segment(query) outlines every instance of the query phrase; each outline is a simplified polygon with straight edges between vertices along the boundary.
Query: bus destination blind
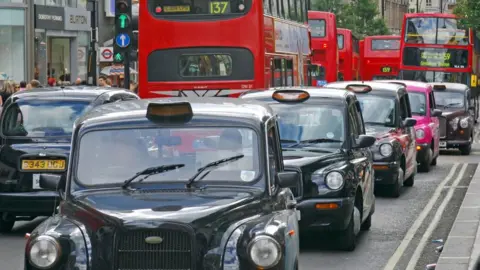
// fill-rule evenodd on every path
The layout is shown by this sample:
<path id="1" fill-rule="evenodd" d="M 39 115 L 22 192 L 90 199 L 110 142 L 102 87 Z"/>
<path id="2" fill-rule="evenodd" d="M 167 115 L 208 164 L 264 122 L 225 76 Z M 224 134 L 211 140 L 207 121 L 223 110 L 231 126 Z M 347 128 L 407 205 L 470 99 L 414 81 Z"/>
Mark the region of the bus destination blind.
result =
<path id="1" fill-rule="evenodd" d="M 422 48 L 406 47 L 404 49 L 403 60 L 403 64 L 407 66 L 427 67 L 442 68 L 466 68 L 468 65 L 468 51 L 463 49 L 454 49 L 432 48 Z"/>

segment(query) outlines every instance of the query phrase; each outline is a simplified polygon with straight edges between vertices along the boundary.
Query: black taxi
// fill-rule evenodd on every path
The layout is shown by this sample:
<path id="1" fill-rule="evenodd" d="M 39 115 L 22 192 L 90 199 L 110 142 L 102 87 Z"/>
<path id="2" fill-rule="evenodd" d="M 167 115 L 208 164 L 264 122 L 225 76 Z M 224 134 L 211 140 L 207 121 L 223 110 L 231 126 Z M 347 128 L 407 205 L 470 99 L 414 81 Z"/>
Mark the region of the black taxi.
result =
<path id="1" fill-rule="evenodd" d="M 301 213 L 300 225 L 302 230 L 310 232 L 318 232 L 333 231 L 338 232 L 338 243 L 342 249 L 351 251 L 355 249 L 356 243 L 356 236 L 359 232 L 360 228 L 369 229 L 375 208 L 374 181 L 371 152 L 369 148 L 375 141 L 374 137 L 366 135 L 359 104 L 354 94 L 348 91 L 322 88 L 277 88 L 272 90 L 246 93 L 240 97 L 244 99 L 252 99 L 265 102 L 277 113 L 279 120 L 280 136 L 282 144 L 284 162 L 286 170 L 296 170 L 302 173 L 302 185 L 295 188 L 294 192 L 299 202 L 297 206 Z"/>
<path id="2" fill-rule="evenodd" d="M 417 157 L 415 128 L 416 121 L 412 116 L 409 98 L 408 94 L 404 85 L 378 82 L 364 82 L 354 81 L 352 82 L 341 82 L 328 84 L 326 87 L 331 87 L 343 89 L 349 89 L 355 93 L 360 103 L 363 117 L 366 127 L 367 133 L 376 137 L 376 142 L 371 148 L 373 153 L 376 185 L 386 185 L 389 189 L 390 194 L 394 197 L 399 197 L 402 185 L 409 186 L 414 186 L 414 178 L 417 172 Z"/>
<path id="3" fill-rule="evenodd" d="M 25 257 L 26 269 L 203 269 L 207 270 L 220 269 L 298 269 L 299 249 L 298 215 L 296 209 L 296 201 L 289 187 L 296 186 L 300 180 L 299 172 L 284 172 L 276 117 L 268 106 L 238 99 L 218 98 L 180 99 L 155 99 L 116 103 L 95 108 L 92 112 L 76 121 L 73 132 L 71 157 L 66 176 L 44 174 L 39 177 L 42 188 L 59 191 L 62 198 L 59 213 L 39 225 L 28 238 Z"/>
<path id="4" fill-rule="evenodd" d="M 443 111 L 442 116 L 439 117 L 440 141 L 440 149 L 459 149 L 462 155 L 468 155 L 470 154 L 473 141 L 474 131 L 475 110 L 474 101 L 470 88 L 464 84 L 454 83 L 430 83 L 433 87 L 436 106 Z"/>
<path id="5" fill-rule="evenodd" d="M 0 120 L 0 232 L 7 232 L 11 230 L 16 220 L 30 220 L 38 216 L 46 216 L 50 215 L 58 202 L 58 197 L 56 193 L 42 189 L 39 184 L 39 177 L 41 172 L 50 172 L 63 173 L 66 169 L 71 141 L 73 122 L 92 108 L 102 104 L 130 99 L 138 99 L 138 96 L 124 89 L 90 87 L 86 89 L 80 89 L 43 88 L 17 92 L 4 102 Z"/>

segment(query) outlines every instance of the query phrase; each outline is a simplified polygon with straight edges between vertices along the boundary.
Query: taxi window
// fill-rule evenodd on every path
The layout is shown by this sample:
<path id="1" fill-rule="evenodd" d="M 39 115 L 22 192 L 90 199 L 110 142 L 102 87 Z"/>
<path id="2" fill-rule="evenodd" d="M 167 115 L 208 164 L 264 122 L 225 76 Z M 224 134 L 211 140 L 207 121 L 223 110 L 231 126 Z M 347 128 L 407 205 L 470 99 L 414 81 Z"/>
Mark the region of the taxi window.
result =
<path id="1" fill-rule="evenodd" d="M 463 92 L 443 91 L 435 91 L 434 94 L 436 105 L 438 107 L 441 109 L 448 109 L 463 108 L 465 103 L 464 93 Z"/>
<path id="2" fill-rule="evenodd" d="M 136 130 L 131 129 L 94 131 L 87 133 L 80 138 L 76 174 L 77 179 L 80 184 L 86 186 L 104 185 L 106 184 L 119 185 L 139 171 L 149 167 L 174 164 L 186 164 L 183 168 L 149 177 L 145 182 L 185 182 L 197 172 L 199 168 L 211 162 L 240 155 L 245 156 L 212 170 L 200 182 L 216 183 L 235 182 L 235 185 L 241 184 L 250 185 L 258 181 L 262 175 L 259 167 L 258 136 L 252 129 L 240 127 L 219 128 L 215 127 L 200 127 L 198 128 L 156 128 Z"/>
<path id="3" fill-rule="evenodd" d="M 72 100 L 31 100 L 27 101 L 19 101 L 8 107 L 3 119 L 2 128 L 2 133 L 7 136 L 39 137 L 60 136 L 71 136 L 73 128 L 74 121 L 82 115 L 90 103 L 86 101 Z"/>
<path id="4" fill-rule="evenodd" d="M 358 95 L 357 98 L 359 101 L 365 125 L 381 125 L 391 127 L 395 127 L 395 120 L 396 116 L 395 111 L 395 102 L 394 98 L 380 96 L 370 95 Z"/>
<path id="5" fill-rule="evenodd" d="M 413 115 L 417 115 L 422 116 L 426 115 L 426 97 L 425 93 L 419 92 L 411 92 L 407 94 L 409 95 L 409 97 L 411 110 Z"/>

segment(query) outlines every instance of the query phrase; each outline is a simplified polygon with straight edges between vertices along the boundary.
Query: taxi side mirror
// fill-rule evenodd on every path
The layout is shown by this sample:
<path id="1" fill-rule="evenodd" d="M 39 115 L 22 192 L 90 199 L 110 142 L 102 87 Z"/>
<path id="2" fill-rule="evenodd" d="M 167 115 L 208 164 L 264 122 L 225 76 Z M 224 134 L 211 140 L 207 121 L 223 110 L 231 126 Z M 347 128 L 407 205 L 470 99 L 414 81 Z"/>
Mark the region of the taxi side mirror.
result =
<path id="1" fill-rule="evenodd" d="M 283 188 L 297 187 L 299 182 L 301 181 L 300 177 L 300 173 L 295 171 L 284 171 L 286 172 L 281 172 L 277 173 L 278 183 L 279 186 Z"/>
<path id="2" fill-rule="evenodd" d="M 433 109 L 432 114 L 431 113 L 432 117 L 440 117 L 442 115 L 442 111 L 438 109 Z"/>
<path id="3" fill-rule="evenodd" d="M 410 118 L 406 118 L 403 122 L 403 126 L 406 127 L 412 127 L 416 125 L 417 121 L 416 119 Z"/>
<path id="4" fill-rule="evenodd" d="M 355 144 L 353 148 L 356 149 L 367 148 L 371 146 L 375 143 L 376 139 L 374 136 L 366 135 L 361 135 L 356 139 L 355 140 Z"/>
<path id="5" fill-rule="evenodd" d="M 54 191 L 63 190 L 64 190 L 65 186 L 65 177 L 64 175 L 52 174 L 41 174 L 39 178 L 39 183 L 41 188 Z"/>

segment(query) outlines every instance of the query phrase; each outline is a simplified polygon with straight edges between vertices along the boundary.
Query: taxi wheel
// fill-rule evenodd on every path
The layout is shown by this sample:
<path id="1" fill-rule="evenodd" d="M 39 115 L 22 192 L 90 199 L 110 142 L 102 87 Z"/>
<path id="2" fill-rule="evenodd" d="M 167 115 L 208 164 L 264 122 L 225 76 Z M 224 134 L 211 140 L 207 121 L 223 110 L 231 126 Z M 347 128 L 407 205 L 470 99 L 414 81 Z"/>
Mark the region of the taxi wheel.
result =
<path id="1" fill-rule="evenodd" d="M 0 233 L 5 233 L 10 232 L 13 228 L 15 221 L 15 219 L 11 219 L 5 220 L 1 218 L 2 214 L 1 216 L 2 213 L 0 213 Z"/>
<path id="2" fill-rule="evenodd" d="M 349 224 L 348 225 L 346 230 L 342 231 L 338 242 L 341 250 L 346 251 L 354 251 L 356 247 L 356 242 L 357 242 L 355 230 L 355 215 L 354 213 L 356 208 L 355 206 L 352 212 Z"/>
<path id="3" fill-rule="evenodd" d="M 361 226 L 361 230 L 366 231 L 370 229 L 372 225 L 372 214 L 370 214 Z"/>
<path id="4" fill-rule="evenodd" d="M 404 183 L 404 173 L 402 168 L 399 168 L 398 172 L 397 181 L 390 187 L 391 189 L 390 193 L 391 197 L 396 198 L 397 198 L 400 196 L 401 188 Z"/>
<path id="5" fill-rule="evenodd" d="M 431 163 L 432 166 L 436 166 L 437 164 L 437 160 L 438 156 L 434 158 Z"/>
<path id="6" fill-rule="evenodd" d="M 427 157 L 426 155 L 425 161 L 420 163 L 419 168 L 421 172 L 429 172 L 430 170 L 431 163 L 431 159 L 433 155 L 431 148 L 429 148 L 427 152 Z"/>
<path id="7" fill-rule="evenodd" d="M 470 155 L 471 151 L 473 138 L 471 138 L 471 141 L 469 145 L 468 146 L 460 147 L 459 149 L 462 155 Z"/>

